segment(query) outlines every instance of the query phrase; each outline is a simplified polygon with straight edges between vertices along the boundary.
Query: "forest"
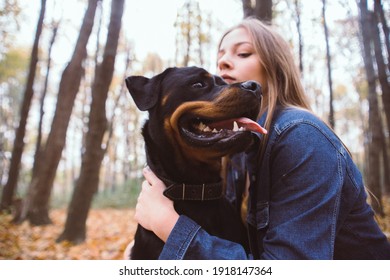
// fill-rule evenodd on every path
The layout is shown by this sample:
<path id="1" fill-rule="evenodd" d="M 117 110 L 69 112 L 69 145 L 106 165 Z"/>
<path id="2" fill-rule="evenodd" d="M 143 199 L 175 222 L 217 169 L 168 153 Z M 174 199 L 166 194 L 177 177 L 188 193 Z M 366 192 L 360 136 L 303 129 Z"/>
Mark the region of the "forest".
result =
<path id="1" fill-rule="evenodd" d="M 390 2 L 385 0 L 226 0 L 233 7 L 229 13 L 217 17 L 217 0 L 176 0 L 171 12 L 176 16 L 171 26 L 170 57 L 156 51 L 158 47 L 138 47 L 143 41 L 169 31 L 162 29 L 164 17 L 157 17 L 133 24 L 128 23 L 128 9 L 141 14 L 140 19 L 147 10 L 138 6 L 140 1 L 120 0 L 34 1 L 34 10 L 22 0 L 0 0 L 0 259 L 120 259 L 126 244 L 132 240 L 136 225 L 133 220 L 134 208 L 143 178 L 142 171 L 145 164 L 144 144 L 141 131 L 146 115 L 138 111 L 127 91 L 124 81 L 128 75 L 154 76 L 168 67 L 197 65 L 215 73 L 215 58 L 219 36 L 242 18 L 253 16 L 274 25 L 290 45 L 314 112 L 332 127 L 348 148 L 362 173 L 378 223 L 390 240 L 390 34 L 389 28 Z M 144 37 L 131 38 L 132 30 L 151 30 L 145 26 L 153 26 L 157 34 L 144 34 Z M 32 32 L 22 33 L 23 27 L 33 22 Z M 72 10 L 74 15 L 70 16 L 64 12 L 66 4 Z M 158 6 L 159 1 L 155 0 L 156 7 L 148 7 L 150 12 Z"/>

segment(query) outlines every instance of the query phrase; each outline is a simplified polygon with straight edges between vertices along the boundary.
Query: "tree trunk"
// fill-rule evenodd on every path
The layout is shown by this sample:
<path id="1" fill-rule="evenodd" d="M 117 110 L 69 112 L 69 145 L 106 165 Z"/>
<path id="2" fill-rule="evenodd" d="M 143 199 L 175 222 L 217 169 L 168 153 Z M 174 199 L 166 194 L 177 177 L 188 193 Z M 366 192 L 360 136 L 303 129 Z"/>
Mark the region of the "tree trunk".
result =
<path id="1" fill-rule="evenodd" d="M 327 23 L 326 18 L 326 0 L 322 0 L 323 5 L 322 10 L 323 23 L 324 29 L 326 48 L 326 56 L 328 75 L 329 98 L 329 112 L 328 121 L 330 126 L 334 129 L 335 127 L 334 109 L 333 106 L 333 82 L 332 78 L 331 59 L 329 41 L 329 35 Z"/>
<path id="2" fill-rule="evenodd" d="M 378 23 L 374 14 L 372 16 L 373 20 L 372 25 L 373 34 L 372 32 L 372 38 L 374 45 L 376 64 L 377 64 L 378 78 L 381 87 L 382 93 L 382 101 L 384 109 L 386 119 L 387 123 L 387 130 L 390 131 L 390 86 L 387 77 L 388 77 L 387 72 L 388 71 L 383 55 L 382 47 L 383 45 L 381 41 L 380 31 L 378 27 Z"/>
<path id="3" fill-rule="evenodd" d="M 384 178 L 383 183 L 384 183 L 383 190 L 383 194 L 386 195 L 390 195 L 390 168 L 388 151 L 387 146 L 386 137 L 383 132 L 382 134 L 381 132 L 382 148 L 383 154 L 382 152 L 383 158 L 383 174 Z M 383 128 L 382 124 L 381 127 Z"/>
<path id="4" fill-rule="evenodd" d="M 296 16 L 296 25 L 298 34 L 299 48 L 299 67 L 301 76 L 302 78 L 304 73 L 303 60 L 303 40 L 301 26 L 301 4 L 299 0 L 294 0 Z"/>
<path id="5" fill-rule="evenodd" d="M 103 158 L 105 149 L 102 148 L 102 142 L 104 134 L 107 129 L 107 123 L 105 105 L 113 75 L 116 55 L 121 26 L 121 20 L 123 12 L 124 0 L 112 0 L 111 15 L 106 44 L 102 63 L 98 66 L 92 89 L 92 101 L 88 128 L 88 132 L 86 138 L 86 149 L 83 157 L 80 176 L 77 181 L 68 211 L 68 215 L 64 231 L 58 239 L 58 241 L 67 240 L 76 244 L 83 242 L 86 237 L 86 221 L 93 196 L 98 187 L 101 163 Z"/>
<path id="6" fill-rule="evenodd" d="M 254 8 L 255 13 L 254 15 L 259 19 L 266 22 L 271 23 L 272 21 L 272 0 L 256 0 L 256 4 L 255 9 Z"/>
<path id="7" fill-rule="evenodd" d="M 186 6 L 187 20 L 185 27 L 186 46 L 186 50 L 185 52 L 183 66 L 188 66 L 190 61 L 191 53 L 190 54 L 191 50 L 192 40 L 191 32 L 193 28 L 192 22 L 192 16 L 191 3 L 189 2 L 187 2 L 185 6 Z"/>
<path id="8" fill-rule="evenodd" d="M 249 0 L 242 0 L 243 6 L 243 12 L 244 18 L 250 17 L 254 15 L 254 7 L 253 9 L 251 2 L 253 1 Z"/>
<path id="9" fill-rule="evenodd" d="M 52 35 L 49 45 L 48 54 L 48 60 L 47 64 L 46 71 L 44 86 L 41 97 L 40 98 L 40 115 L 38 127 L 38 135 L 36 144 L 36 148 L 34 158 L 33 172 L 37 170 L 39 162 L 39 157 L 41 152 L 42 138 L 42 129 L 44 113 L 44 103 L 47 91 L 48 83 L 50 74 L 51 66 L 51 56 L 52 48 L 54 44 L 56 37 L 59 25 L 59 22 L 53 22 L 53 26 Z"/>
<path id="10" fill-rule="evenodd" d="M 380 178 L 380 167 L 381 139 L 381 133 L 380 118 L 378 103 L 378 99 L 376 91 L 376 76 L 374 68 L 372 44 L 372 37 L 371 37 L 373 30 L 372 28 L 373 14 L 367 10 L 367 0 L 362 0 L 359 2 L 360 14 L 360 25 L 363 44 L 363 57 L 368 85 L 369 119 L 368 130 L 368 164 L 367 185 L 375 197 L 372 203 L 372 206 L 376 214 L 383 215 L 383 209 L 381 201 L 382 197 L 381 195 Z"/>
<path id="11" fill-rule="evenodd" d="M 390 86 L 387 77 L 387 69 L 385 61 L 383 57 L 382 47 L 383 45 L 381 41 L 380 31 L 378 25 L 377 17 L 373 13 L 372 18 L 371 26 L 372 30 L 372 37 L 374 48 L 376 64 L 377 66 L 378 78 L 382 92 L 382 102 L 384 110 L 384 115 L 386 119 L 387 127 L 387 131 L 390 131 Z M 390 177 L 390 172 L 388 164 L 387 146 L 385 133 L 383 133 L 384 127 L 381 120 L 380 126 L 381 132 L 381 137 L 383 156 L 383 164 L 384 188 L 387 189 L 389 188 Z"/>
<path id="12" fill-rule="evenodd" d="M 9 173 L 7 182 L 3 189 L 2 198 L 0 206 L 0 210 L 9 210 L 11 205 L 16 188 L 20 169 L 20 164 L 24 148 L 24 138 L 26 130 L 26 126 L 29 112 L 34 92 L 33 86 L 36 72 L 36 68 L 38 61 L 38 50 L 40 37 L 42 30 L 46 7 L 46 0 L 41 0 L 41 8 L 39 17 L 33 46 L 31 54 L 31 58 L 29 68 L 29 72 L 22 105 L 21 109 L 19 125 L 16 131 L 11 160 Z"/>
<path id="13" fill-rule="evenodd" d="M 387 52 L 388 60 L 390 57 L 390 38 L 389 32 L 390 34 L 389 28 L 387 24 L 386 18 L 383 10 L 383 6 L 381 2 L 381 0 L 375 0 L 374 9 L 375 12 L 380 20 L 382 26 L 385 43 Z M 390 71 L 390 63 L 388 63 L 388 67 Z"/>
<path id="14" fill-rule="evenodd" d="M 89 0 L 88 4 L 74 52 L 70 61 L 63 72 L 60 84 L 55 114 L 52 123 L 50 133 L 40 159 L 39 167 L 33 175 L 29 188 L 29 192 L 24 205 L 21 219 L 28 218 L 31 224 L 36 225 L 42 225 L 51 223 L 48 213 L 48 208 L 49 200 L 57 169 L 65 143 L 67 130 L 75 98 L 79 88 L 84 69 L 82 64 L 87 55 L 87 51 L 86 47 L 92 30 L 97 3 L 98 0 Z"/>
<path id="15" fill-rule="evenodd" d="M 272 21 L 272 0 L 256 0 L 255 5 L 256 6 L 252 6 L 252 1 L 250 0 L 242 0 L 243 6 L 243 10 L 244 18 L 253 16 L 265 22 L 271 23 Z"/>

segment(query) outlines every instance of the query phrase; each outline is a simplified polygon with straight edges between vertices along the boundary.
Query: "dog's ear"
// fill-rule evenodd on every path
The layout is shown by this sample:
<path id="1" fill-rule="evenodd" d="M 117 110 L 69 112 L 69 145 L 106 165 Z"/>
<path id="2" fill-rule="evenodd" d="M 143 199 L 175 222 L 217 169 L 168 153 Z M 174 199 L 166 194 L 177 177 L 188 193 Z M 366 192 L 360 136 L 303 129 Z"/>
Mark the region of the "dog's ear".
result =
<path id="1" fill-rule="evenodd" d="M 142 76 L 131 76 L 125 79 L 126 85 L 133 99 L 137 106 L 141 111 L 145 111 L 150 109 L 154 107 L 159 99 L 161 82 L 167 73 L 173 69 L 169 68 L 162 73 L 151 78 L 149 78 Z"/>

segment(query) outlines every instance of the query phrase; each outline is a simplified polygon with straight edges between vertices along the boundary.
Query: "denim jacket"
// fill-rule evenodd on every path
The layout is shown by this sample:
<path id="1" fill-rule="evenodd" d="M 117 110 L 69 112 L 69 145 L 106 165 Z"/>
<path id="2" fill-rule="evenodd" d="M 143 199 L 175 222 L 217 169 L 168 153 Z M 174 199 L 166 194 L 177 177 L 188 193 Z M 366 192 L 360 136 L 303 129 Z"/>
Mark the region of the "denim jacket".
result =
<path id="1" fill-rule="evenodd" d="M 257 256 L 262 259 L 390 259 L 390 244 L 374 220 L 373 211 L 366 201 L 367 197 L 361 175 L 339 138 L 320 120 L 309 112 L 294 108 L 284 108 L 276 111 L 269 133 L 269 137 L 265 152 L 260 163 L 249 152 L 236 156 L 236 162 L 246 163 L 246 169 L 250 176 L 250 184 L 247 220 L 248 228 L 256 234 L 249 234 L 251 243 L 259 246 L 251 246 L 252 254 L 248 255 L 241 245 L 210 235 L 187 216 L 180 216 L 163 249 L 159 259 L 245 259 Z M 227 196 L 233 203 L 240 204 L 239 195 L 243 180 L 243 173 L 237 168 L 229 173 Z M 264 114 L 258 123 L 263 124 L 266 116 Z"/>

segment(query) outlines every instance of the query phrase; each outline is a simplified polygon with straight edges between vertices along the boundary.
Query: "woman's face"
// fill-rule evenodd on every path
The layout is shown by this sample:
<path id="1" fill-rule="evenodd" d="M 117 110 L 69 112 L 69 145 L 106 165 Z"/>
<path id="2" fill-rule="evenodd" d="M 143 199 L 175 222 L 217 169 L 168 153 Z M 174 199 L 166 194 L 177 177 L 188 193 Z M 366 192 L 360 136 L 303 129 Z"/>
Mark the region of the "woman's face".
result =
<path id="1" fill-rule="evenodd" d="M 264 70 L 260 63 L 260 58 L 255 51 L 251 37 L 245 28 L 237 28 L 228 33 L 223 39 L 218 51 L 217 66 L 217 73 L 229 84 L 251 80 L 256 81 L 262 85 L 264 90 L 266 87 L 266 79 L 264 74 Z"/>

